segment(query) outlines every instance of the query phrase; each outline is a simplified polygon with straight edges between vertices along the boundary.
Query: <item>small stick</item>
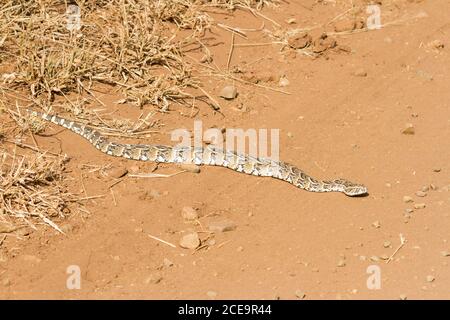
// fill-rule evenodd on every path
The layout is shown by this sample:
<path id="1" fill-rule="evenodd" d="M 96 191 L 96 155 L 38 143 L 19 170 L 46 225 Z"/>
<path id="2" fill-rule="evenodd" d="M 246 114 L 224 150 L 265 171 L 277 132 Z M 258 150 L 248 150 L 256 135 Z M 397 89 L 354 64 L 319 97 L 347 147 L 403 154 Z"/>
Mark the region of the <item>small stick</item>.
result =
<path id="1" fill-rule="evenodd" d="M 267 46 L 275 44 L 283 44 L 283 42 L 277 41 L 273 41 L 275 42 L 259 43 L 247 43 L 249 44 L 241 43 L 235 44 L 234 47 L 248 47 L 263 46 Z"/>
<path id="2" fill-rule="evenodd" d="M 387 263 L 389 263 L 400 249 L 405 245 L 407 241 L 403 236 L 404 235 L 400 234 L 400 244 L 399 246 L 389 258 L 386 262 Z"/>
<path id="3" fill-rule="evenodd" d="M 230 32 L 235 33 L 242 37 L 242 38 L 247 39 L 247 35 L 242 31 L 238 28 L 235 28 L 219 23 L 218 22 L 217 26 L 222 28 Z"/>
<path id="4" fill-rule="evenodd" d="M 219 103 L 210 95 L 202 88 L 200 87 L 198 87 L 199 90 L 203 92 L 203 94 L 205 94 L 214 104 L 213 109 L 216 110 L 216 111 L 221 109 L 221 107 Z"/>
<path id="5" fill-rule="evenodd" d="M 130 177 L 143 178 L 168 178 L 177 175 L 181 173 L 187 172 L 187 170 L 183 170 L 172 174 L 158 174 L 154 173 L 140 174 L 131 174 L 127 175 Z"/>
<path id="6" fill-rule="evenodd" d="M 122 178 L 121 179 L 116 181 L 109 186 L 110 189 L 114 186 L 118 184 L 124 180 L 125 180 L 126 177 Z"/>
<path id="7" fill-rule="evenodd" d="M 7 236 L 8 235 L 4 235 L 4 236 L 0 241 L 0 247 L 2 245 Z"/>
<path id="8" fill-rule="evenodd" d="M 149 234 L 148 235 L 149 237 L 153 239 L 161 242 L 174 248 L 175 248 L 177 247 L 173 244 L 169 242 L 163 240 L 157 237 L 153 236 Z"/>
<path id="9" fill-rule="evenodd" d="M 217 244 L 217 248 L 220 248 L 226 244 L 232 241 L 230 240 L 226 240 L 228 241 L 223 242 L 218 245 Z"/>
<path id="10" fill-rule="evenodd" d="M 112 188 L 110 188 L 111 195 L 113 200 L 114 206 L 117 206 L 117 204 L 115 196 Z"/>
<path id="11" fill-rule="evenodd" d="M 232 56 L 234 49 L 235 33 L 236 32 L 232 32 L 231 35 L 231 41 L 229 53 L 227 63 L 227 70 L 229 70 L 229 68 Z"/>
<path id="12" fill-rule="evenodd" d="M 106 105 L 100 100 L 88 89 L 82 84 L 81 80 L 77 79 L 79 80 L 77 81 L 80 86 L 88 93 L 99 103 L 103 106 L 106 107 Z"/>
<path id="13" fill-rule="evenodd" d="M 41 150 L 33 146 L 19 142 L 15 141 L 12 141 L 8 139 L 4 139 L 3 141 L 11 143 L 16 145 L 22 148 L 27 148 L 37 152 L 42 152 Z M 45 153 L 47 153 L 51 154 L 55 156 L 59 156 L 61 155 L 47 150 L 46 149 Z"/>
<path id="14" fill-rule="evenodd" d="M 105 197 L 105 195 L 99 195 L 95 196 L 91 196 L 77 199 L 78 201 L 82 201 L 86 200 L 95 199 L 103 197 Z"/>

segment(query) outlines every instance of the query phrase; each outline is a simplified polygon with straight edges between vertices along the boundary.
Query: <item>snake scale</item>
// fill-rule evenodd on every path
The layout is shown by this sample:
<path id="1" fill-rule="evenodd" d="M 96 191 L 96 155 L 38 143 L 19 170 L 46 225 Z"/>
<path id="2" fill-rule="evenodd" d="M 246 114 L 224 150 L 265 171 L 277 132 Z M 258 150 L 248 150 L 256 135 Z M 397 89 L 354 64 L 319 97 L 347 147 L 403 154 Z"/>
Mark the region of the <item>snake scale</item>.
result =
<path id="1" fill-rule="evenodd" d="M 219 149 L 211 145 L 202 148 L 156 145 L 122 144 L 110 141 L 98 131 L 84 124 L 79 123 L 54 115 L 28 110 L 31 115 L 43 119 L 68 129 L 88 140 L 95 148 L 108 155 L 140 161 L 150 161 L 160 163 L 171 163 L 220 166 L 251 175 L 270 177 L 286 181 L 301 189 L 313 192 L 341 192 L 348 196 L 357 196 L 367 194 L 367 189 L 364 185 L 356 184 L 344 179 L 338 179 L 330 181 L 317 180 L 307 174 L 297 167 L 281 161 L 274 161 L 270 159 L 257 158 L 242 154 L 237 154 L 231 151 Z"/>

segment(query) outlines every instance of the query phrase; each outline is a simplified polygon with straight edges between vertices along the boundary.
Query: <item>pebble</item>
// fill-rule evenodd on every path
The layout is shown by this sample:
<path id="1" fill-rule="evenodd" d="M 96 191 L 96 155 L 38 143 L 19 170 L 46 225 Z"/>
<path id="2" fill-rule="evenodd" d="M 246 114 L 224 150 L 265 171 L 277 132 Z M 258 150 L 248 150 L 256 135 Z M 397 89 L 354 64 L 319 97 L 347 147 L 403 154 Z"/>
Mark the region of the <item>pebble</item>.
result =
<path id="1" fill-rule="evenodd" d="M 353 73 L 354 76 L 362 77 L 366 77 L 367 76 L 367 72 L 362 68 L 358 68 L 360 69 L 355 70 Z"/>
<path id="2" fill-rule="evenodd" d="M 409 196 L 403 196 L 403 202 L 408 203 L 413 202 L 413 198 Z"/>
<path id="3" fill-rule="evenodd" d="M 201 169 L 200 170 L 200 166 L 193 164 L 181 164 L 180 167 L 182 169 L 192 173 L 200 173 Z"/>
<path id="4" fill-rule="evenodd" d="M 406 214 L 410 214 L 414 212 L 415 211 L 411 208 L 406 208 L 405 211 Z"/>
<path id="5" fill-rule="evenodd" d="M 432 275 L 427 275 L 426 280 L 426 281 L 430 283 L 434 281 L 435 279 L 436 278 Z"/>
<path id="6" fill-rule="evenodd" d="M 383 247 L 386 248 L 392 247 L 391 246 L 391 242 L 390 241 L 386 241 L 383 243 Z"/>
<path id="7" fill-rule="evenodd" d="M 409 135 L 414 135 L 415 133 L 415 128 L 413 124 L 409 123 L 408 124 L 407 123 L 405 127 L 402 131 L 401 130 L 402 134 Z"/>
<path id="8" fill-rule="evenodd" d="M 372 224 L 373 227 L 378 229 L 379 227 L 380 229 L 381 225 L 379 221 L 374 221 Z"/>
<path id="9" fill-rule="evenodd" d="M 237 90 L 235 86 L 229 85 L 230 86 L 226 86 L 221 90 L 220 95 L 220 97 L 225 98 L 223 99 L 231 100 L 237 97 Z"/>
<path id="10" fill-rule="evenodd" d="M 194 220 L 198 219 L 198 214 L 196 210 L 192 207 L 187 206 L 183 207 L 181 213 L 182 217 L 186 220 Z"/>
<path id="11" fill-rule="evenodd" d="M 422 192 L 428 192 L 429 191 L 431 186 L 423 186 L 421 189 Z"/>
<path id="12" fill-rule="evenodd" d="M 399 296 L 400 300 L 407 300 L 407 295 L 403 294 L 402 294 Z"/>
<path id="13" fill-rule="evenodd" d="M 370 259 L 372 261 L 377 262 L 381 259 L 377 256 L 371 256 Z"/>
<path id="14" fill-rule="evenodd" d="M 241 252 L 245 249 L 241 246 L 239 246 L 239 248 L 238 246 L 236 250 L 239 252 Z"/>
<path id="15" fill-rule="evenodd" d="M 441 170 L 441 168 L 434 168 L 433 170 L 434 172 L 439 173 Z"/>
<path id="16" fill-rule="evenodd" d="M 450 256 L 450 252 L 448 251 L 441 251 L 441 255 L 444 257 L 446 257 Z"/>
<path id="17" fill-rule="evenodd" d="M 111 176 L 113 178 L 118 179 L 124 176 L 128 173 L 128 169 L 124 167 L 118 167 L 113 169 L 109 172 L 109 176 Z"/>
<path id="18" fill-rule="evenodd" d="M 296 290 L 295 292 L 295 296 L 300 299 L 304 299 L 306 296 L 306 294 L 302 291 L 300 290 Z"/>
<path id="19" fill-rule="evenodd" d="M 423 209 L 427 206 L 426 205 L 425 203 L 418 203 L 414 205 L 414 208 L 417 209 Z"/>
<path id="20" fill-rule="evenodd" d="M 423 197 L 427 196 L 427 193 L 423 191 L 418 191 L 414 194 L 417 194 L 415 195 L 419 197 Z"/>
<path id="21" fill-rule="evenodd" d="M 223 232 L 235 230 L 237 226 L 236 225 L 233 221 L 226 219 L 222 220 L 214 221 L 210 223 L 209 222 L 208 228 L 210 231 L 215 232 Z"/>
<path id="22" fill-rule="evenodd" d="M 285 77 L 284 76 L 280 78 L 278 86 L 279 85 L 281 87 L 285 87 L 289 85 L 290 84 L 289 80 Z"/>
<path id="23" fill-rule="evenodd" d="M 154 273 L 156 274 L 152 274 L 144 280 L 145 284 L 158 284 L 164 278 L 158 273 Z"/>
<path id="24" fill-rule="evenodd" d="M 164 266 L 167 267 L 172 267 L 174 265 L 172 261 L 166 258 L 164 258 L 163 263 Z"/>
<path id="25" fill-rule="evenodd" d="M 338 267 L 342 267 L 346 266 L 346 261 L 344 259 L 340 259 L 337 264 Z"/>
<path id="26" fill-rule="evenodd" d="M 307 33 L 305 33 L 305 34 L 293 36 L 288 39 L 288 44 L 291 48 L 296 49 L 302 49 L 310 45 L 312 41 L 312 37 Z"/>
<path id="27" fill-rule="evenodd" d="M 217 292 L 213 291 L 207 291 L 206 294 L 209 298 L 213 299 L 216 298 L 217 294 Z"/>
<path id="28" fill-rule="evenodd" d="M 186 234 L 181 238 L 179 243 L 182 248 L 189 249 L 193 249 L 197 248 L 200 244 L 200 240 L 198 235 L 196 232 L 192 232 Z"/>
<path id="29" fill-rule="evenodd" d="M 443 49 L 445 47 L 444 43 L 440 40 L 437 39 L 432 41 L 429 44 L 429 46 L 434 48 L 437 49 Z"/>
<path id="30" fill-rule="evenodd" d="M 288 18 L 290 19 L 286 20 L 286 23 L 291 24 L 295 24 L 296 23 L 296 19 L 294 18 Z"/>

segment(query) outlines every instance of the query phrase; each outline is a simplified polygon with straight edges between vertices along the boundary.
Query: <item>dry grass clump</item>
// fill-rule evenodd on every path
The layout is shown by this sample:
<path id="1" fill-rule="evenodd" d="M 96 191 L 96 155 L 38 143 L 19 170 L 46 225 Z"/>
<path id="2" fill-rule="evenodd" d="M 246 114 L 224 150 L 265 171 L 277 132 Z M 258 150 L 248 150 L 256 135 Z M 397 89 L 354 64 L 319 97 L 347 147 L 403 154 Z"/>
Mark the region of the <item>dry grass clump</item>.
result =
<path id="1" fill-rule="evenodd" d="M 61 182 L 65 168 L 66 159 L 62 157 L 51 157 L 41 153 L 36 153 L 29 156 L 17 156 L 15 153 L 11 154 L 4 152 L 0 156 L 0 222 L 16 223 L 22 222 L 34 228 L 33 218 L 37 217 L 45 223 L 59 230 L 56 224 L 52 222 L 51 218 L 63 218 L 70 212 L 68 208 L 69 203 L 79 200 L 72 193 L 68 192 Z"/>
<path id="2" fill-rule="evenodd" d="M 127 101 L 141 107 L 147 104 L 157 105 L 163 110 L 167 110 L 168 102 L 175 100 L 181 101 L 192 96 L 185 92 L 185 88 L 197 88 L 200 84 L 198 80 L 192 77 L 191 67 L 183 58 L 182 47 L 193 42 L 196 36 L 211 25 L 212 19 L 201 10 L 211 7 L 261 6 L 270 1 L 230 1 L 163 0 L 157 1 L 122 0 L 100 1 L 84 0 L 76 1 L 79 12 L 73 12 L 66 5 L 54 0 L 22 0 L 18 5 L 16 1 L 8 1 L 0 7 L 0 34 L 4 35 L 0 42 L 0 62 L 13 63 L 13 72 L 7 75 L 7 79 L 11 86 L 21 86 L 27 88 L 32 97 L 46 96 L 49 101 L 53 100 L 55 94 L 62 95 L 72 92 L 93 94 L 90 89 L 95 82 L 102 82 L 121 87 Z M 191 29 L 191 33 L 179 35 L 179 29 Z M 73 28 L 80 21 L 79 28 Z"/>

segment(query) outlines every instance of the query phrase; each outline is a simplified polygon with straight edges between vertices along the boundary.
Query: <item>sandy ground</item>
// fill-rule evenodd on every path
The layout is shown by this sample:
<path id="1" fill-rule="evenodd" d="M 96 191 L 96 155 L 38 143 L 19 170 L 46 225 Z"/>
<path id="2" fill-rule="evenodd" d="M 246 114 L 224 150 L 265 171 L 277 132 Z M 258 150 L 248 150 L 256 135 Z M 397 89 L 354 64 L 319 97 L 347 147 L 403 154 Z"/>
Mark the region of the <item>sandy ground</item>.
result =
<path id="1" fill-rule="evenodd" d="M 171 113 L 156 115 L 165 124 L 163 134 L 180 127 L 192 128 L 194 119 L 202 119 L 204 128 L 280 128 L 280 158 L 296 165 L 315 177 L 325 179 L 341 177 L 366 184 L 369 189 L 368 197 L 352 198 L 337 193 L 323 194 L 306 192 L 280 180 L 247 176 L 224 168 L 204 167 L 199 174 L 185 173 L 168 178 L 127 178 L 113 187 L 114 200 L 108 188 L 115 181 L 82 168 L 83 164 L 100 165 L 109 163 L 115 168 L 139 169 L 140 173 L 150 172 L 155 165 L 117 159 L 98 153 L 87 141 L 65 130 L 52 137 L 36 137 L 41 146 L 70 155 L 68 184 L 80 189 L 81 174 L 88 195 L 106 195 L 88 203 L 89 216 L 75 215 L 60 223 L 66 232 L 65 236 L 46 226 L 29 234 L 8 235 L 0 246 L 0 299 L 46 298 L 236 299 L 395 299 L 450 299 L 449 244 L 450 216 L 450 150 L 448 140 L 450 133 L 450 73 L 448 1 L 395 1 L 395 10 L 381 6 L 382 22 L 404 20 L 375 31 L 335 36 L 339 49 L 329 50 L 316 59 L 273 45 L 235 48 L 229 67 L 253 72 L 262 84 L 291 93 L 286 94 L 236 82 L 239 96 L 233 101 L 221 101 L 222 115 L 201 104 L 195 118 L 188 117 L 190 109 L 173 106 Z M 342 8 L 308 1 L 291 1 L 278 8 L 265 9 L 263 13 L 288 28 L 287 20 L 294 17 L 300 26 L 324 23 L 342 12 Z M 220 68 L 226 68 L 231 38 L 230 33 L 220 28 L 209 34 L 214 61 Z M 234 16 L 214 16 L 230 26 L 258 29 L 264 19 L 237 11 Z M 197 231 L 207 247 L 195 251 L 179 248 L 179 239 L 189 230 Z M 211 235 L 207 232 L 209 223 L 225 218 L 236 223 L 236 230 Z M 67 289 L 68 266 L 79 266 L 81 273 L 81 289 Z M 261 32 L 248 32 L 249 40 L 235 38 L 235 43 L 266 43 L 271 40 Z M 211 76 L 205 88 L 217 96 L 223 86 L 230 83 Z M 196 208 L 200 219 L 190 224 L 182 218 L 181 211 L 186 205 Z M 381 287 L 369 289 L 367 285 L 369 267 L 379 271 Z M 134 118 L 141 113 L 134 107 L 121 104 L 119 114 Z M 99 98 L 114 110 L 117 96 L 98 93 Z M 160 165 L 156 173 L 172 173 L 180 170 L 169 165 Z M 409 122 L 414 126 L 415 134 L 406 135 L 401 132 Z M 289 86 L 278 88 L 278 80 L 283 75 L 289 80 Z M 168 143 L 168 135 L 154 136 L 155 141 Z M 150 235 L 175 244 L 175 248 L 153 239 Z M 410 196 L 414 202 L 405 203 L 403 196 Z M 197 52 L 191 52 L 193 58 L 202 56 Z M 424 189 L 424 198 L 415 194 Z M 400 247 L 401 235 L 406 242 Z"/>

